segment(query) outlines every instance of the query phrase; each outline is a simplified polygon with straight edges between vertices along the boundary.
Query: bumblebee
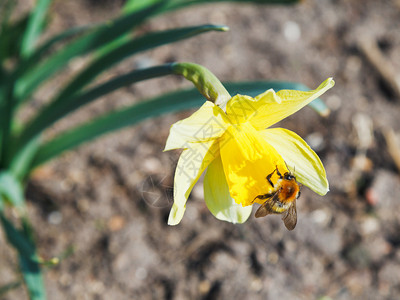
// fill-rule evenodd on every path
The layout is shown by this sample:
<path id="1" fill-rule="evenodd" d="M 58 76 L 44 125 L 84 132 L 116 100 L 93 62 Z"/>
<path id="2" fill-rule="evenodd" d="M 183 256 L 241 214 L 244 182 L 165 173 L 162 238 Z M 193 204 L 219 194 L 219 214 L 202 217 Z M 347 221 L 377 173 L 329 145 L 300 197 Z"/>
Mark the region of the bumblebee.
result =
<path id="1" fill-rule="evenodd" d="M 296 181 L 296 177 L 291 173 L 287 172 L 282 175 L 277 168 L 265 178 L 273 188 L 272 192 L 256 196 L 253 201 L 257 199 L 266 200 L 257 210 L 255 214 L 255 218 L 263 217 L 270 214 L 282 214 L 282 219 L 285 225 L 288 230 L 293 230 L 297 223 L 296 201 L 300 195 L 300 189 L 301 185 Z M 272 181 L 271 177 L 276 172 L 279 177 L 275 185 Z"/>

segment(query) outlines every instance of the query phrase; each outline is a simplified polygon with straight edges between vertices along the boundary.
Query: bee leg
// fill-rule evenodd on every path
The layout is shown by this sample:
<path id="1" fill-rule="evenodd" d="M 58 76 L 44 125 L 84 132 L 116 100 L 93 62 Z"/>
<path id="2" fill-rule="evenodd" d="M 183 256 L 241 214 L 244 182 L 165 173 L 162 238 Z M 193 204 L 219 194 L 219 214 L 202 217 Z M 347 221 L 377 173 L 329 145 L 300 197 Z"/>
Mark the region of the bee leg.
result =
<path id="1" fill-rule="evenodd" d="M 272 187 L 274 187 L 274 185 L 272 181 L 271 182 L 271 178 L 275 171 L 277 171 L 277 167 L 273 172 L 269 174 L 266 178 Z M 278 173 L 279 175 L 279 170 Z"/>
<path id="2" fill-rule="evenodd" d="M 281 180 L 283 177 L 281 173 L 280 173 L 276 165 L 276 168 L 277 174 L 280 178 Z"/>
<path id="3" fill-rule="evenodd" d="M 273 194 L 261 194 L 263 195 L 259 195 L 254 198 L 252 202 L 253 204 L 255 200 L 258 199 L 262 200 L 267 199 L 273 196 Z"/>

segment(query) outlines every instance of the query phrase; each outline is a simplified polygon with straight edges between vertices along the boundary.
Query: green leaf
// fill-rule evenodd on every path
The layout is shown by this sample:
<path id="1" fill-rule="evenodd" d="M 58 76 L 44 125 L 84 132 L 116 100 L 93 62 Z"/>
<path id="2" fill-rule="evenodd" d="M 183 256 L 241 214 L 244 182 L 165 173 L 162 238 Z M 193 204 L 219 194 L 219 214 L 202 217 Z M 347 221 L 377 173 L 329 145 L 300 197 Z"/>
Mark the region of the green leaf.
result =
<path id="1" fill-rule="evenodd" d="M 20 255 L 19 257 L 19 261 L 24 280 L 28 290 L 29 295 L 31 300 L 46 300 L 46 295 L 42 273 L 39 265 L 36 261 L 32 260 Z"/>
<path id="2" fill-rule="evenodd" d="M 1 296 L 14 289 L 18 288 L 22 283 L 22 282 L 20 279 L 19 281 L 15 281 L 4 285 L 2 286 L 0 286 L 0 296 Z"/>
<path id="3" fill-rule="evenodd" d="M 33 167 L 37 166 L 50 159 L 58 155 L 62 152 L 101 135 L 136 123 L 151 117 L 157 116 L 167 112 L 172 112 L 195 107 L 200 105 L 205 101 L 203 96 L 195 89 L 190 89 L 167 94 L 150 100 L 139 103 L 127 108 L 113 112 L 62 134 L 46 143 L 40 147 L 33 162 Z"/>
<path id="4" fill-rule="evenodd" d="M 35 157 L 37 151 L 40 145 L 41 140 L 41 136 L 38 135 L 29 140 L 30 141 L 17 151 L 14 150 L 15 146 L 14 144 L 10 144 L 9 148 L 6 150 L 9 150 L 9 153 L 12 153 L 12 157 L 9 158 L 10 161 L 8 167 L 9 169 L 15 177 L 22 181 L 25 180 L 30 170 L 30 166 L 34 157 Z"/>
<path id="5" fill-rule="evenodd" d="M 46 299 L 43 279 L 39 264 L 35 246 L 32 240 L 30 227 L 26 220 L 22 220 L 23 228 L 19 230 L 5 217 L 3 213 L 0 213 L 0 219 L 8 242 L 17 250 L 21 269 L 28 291 L 31 300 L 42 300 Z"/>
<path id="6" fill-rule="evenodd" d="M 128 14 L 136 12 L 147 8 L 160 2 L 162 1 L 158 0 L 146 0 L 136 1 L 138 0 L 131 1 L 127 0 L 124 5 L 122 9 L 122 14 Z M 99 56 L 103 55 L 108 52 L 119 47 L 119 46 L 123 44 L 130 39 L 131 34 L 127 33 L 127 34 L 122 35 L 117 39 L 109 43 L 100 49 L 99 49 L 97 53 Z M 161 14 L 161 9 L 160 12 Z"/>
<path id="7" fill-rule="evenodd" d="M 293 4 L 298 2 L 301 0 L 143 0 L 139 1 L 135 0 L 127 0 L 123 8 L 124 13 L 137 11 L 137 10 L 145 8 L 156 3 L 163 2 L 166 4 L 158 13 L 164 13 L 173 10 L 182 8 L 187 6 L 196 5 L 207 3 L 230 2 L 247 3 L 270 4 Z"/>
<path id="8" fill-rule="evenodd" d="M 143 0 L 139 1 L 135 0 L 136 1 L 128 1 L 130 0 L 126 1 L 122 9 L 122 14 L 128 14 L 133 13 L 151 6 L 159 2 L 161 1 L 159 0 L 148 0 L 150 1 Z M 123 44 L 130 39 L 131 33 L 122 34 L 119 38 L 114 40 L 103 47 L 97 50 L 97 51 L 96 55 L 101 56 L 110 51 L 117 48 L 121 45 Z"/>
<path id="9" fill-rule="evenodd" d="M 329 108 L 322 99 L 318 98 L 316 99 L 310 103 L 308 105 L 317 112 L 320 116 L 325 117 L 329 116 L 330 112 L 331 112 Z"/>
<path id="10" fill-rule="evenodd" d="M 121 110 L 115 111 L 72 129 L 63 133 L 41 145 L 33 162 L 31 168 L 33 168 L 56 156 L 61 154 L 63 151 L 71 149 L 83 143 L 93 139 L 103 134 L 128 126 L 133 125 L 148 118 L 158 116 L 162 114 L 197 107 L 204 103 L 205 99 L 195 88 L 185 90 L 181 90 L 166 94 L 131 106 Z M 300 89 L 306 87 L 297 83 L 283 82 L 265 82 L 223 83 L 232 96 L 238 93 L 255 96 L 272 87 L 276 91 L 283 89 Z"/>
<path id="11" fill-rule="evenodd" d="M 86 54 L 107 44 L 143 22 L 148 18 L 157 13 L 164 4 L 160 3 L 143 10 L 123 16 L 113 21 L 109 21 L 93 29 L 85 35 L 70 43 L 54 54 L 45 61 L 39 64 L 33 69 L 24 74 L 24 65 L 19 66 L 19 68 L 16 72 L 24 75 L 18 82 L 16 89 L 16 95 L 19 100 L 27 98 L 41 83 L 52 76 L 56 72 L 66 65 L 73 58 L 77 56 Z"/>
<path id="12" fill-rule="evenodd" d="M 56 98 L 55 102 L 59 101 L 77 92 L 102 72 L 108 69 L 113 65 L 129 56 L 139 52 L 151 49 L 156 47 L 192 37 L 209 31 L 226 31 L 228 27 L 217 25 L 203 25 L 199 26 L 189 27 L 158 32 L 154 32 L 125 43 L 119 47 L 100 57 L 85 69 L 77 76 L 73 80 Z"/>
<path id="13" fill-rule="evenodd" d="M 18 179 L 11 173 L 7 171 L 1 171 L 0 174 L 0 193 L 3 199 L 4 199 L 8 200 L 11 204 L 15 206 L 20 207 L 24 206 L 25 202 L 24 199 L 24 195 L 22 186 Z"/>
<path id="14" fill-rule="evenodd" d="M 27 125 L 20 137 L 18 143 L 19 148 L 24 147 L 26 143 L 55 122 L 78 108 L 102 96 L 127 85 L 144 80 L 172 74 L 173 72 L 170 64 L 163 65 L 140 70 L 136 70 L 126 74 L 117 77 L 81 93 L 62 101 L 58 101 L 52 102 L 39 113 L 34 120 Z M 21 158 L 17 158 L 13 160 L 21 161 Z M 18 153 L 14 149 L 13 153 Z"/>
<path id="15" fill-rule="evenodd" d="M 49 52 L 56 44 L 65 40 L 87 32 L 93 28 L 90 26 L 83 26 L 81 27 L 76 27 L 65 31 L 61 33 L 54 36 L 37 47 L 35 51 L 31 55 L 20 62 L 20 67 L 16 75 L 18 78 L 21 74 L 19 73 L 24 73 L 31 68 L 38 64 L 45 54 Z"/>
<path id="16" fill-rule="evenodd" d="M 284 4 L 282 5 L 293 4 L 298 2 L 301 0 L 168 0 L 164 2 L 166 2 L 166 6 L 164 8 L 164 12 L 181 8 L 192 5 L 196 5 L 205 3 L 210 4 L 208 3 L 219 2 L 231 2 L 246 3 L 271 4 Z M 135 0 L 134 0 L 130 2 L 135 2 Z"/>
<path id="17" fill-rule="evenodd" d="M 0 90 L 1 94 L 0 103 L 1 108 L 0 113 L 0 122 L 1 128 L 0 126 L 1 134 L 0 132 L 1 140 L 0 163 L 0 169 L 5 168 L 7 166 L 9 150 L 11 131 L 13 124 L 13 118 L 16 106 L 15 98 L 13 97 L 14 85 L 13 76 L 11 76 L 7 78 L 6 77 L 4 86 L 1 86 Z"/>
<path id="18" fill-rule="evenodd" d="M 22 17 L 18 20 L 11 24 L 7 22 L 10 14 L 12 13 L 11 8 L 5 7 L 0 7 L 0 12 L 4 12 L 5 16 L 0 16 L 2 24 L 1 23 L 0 46 L 0 62 L 10 57 L 18 57 L 19 55 L 20 47 L 25 29 L 27 25 L 28 20 L 27 16 Z M 15 5 L 15 1 L 11 1 Z M 1 10 L 4 9 L 4 11 Z"/>
<path id="19" fill-rule="evenodd" d="M 122 9 L 123 13 L 131 13 L 155 4 L 156 3 L 161 1 L 159 0 L 144 0 L 140 1 L 134 0 L 127 0 L 124 5 Z M 168 2 L 168 0 L 163 0 L 166 2 Z"/>
<path id="20" fill-rule="evenodd" d="M 44 24 L 47 11 L 50 4 L 52 0 L 37 0 L 37 3 L 34 8 L 30 15 L 26 30 L 22 40 L 21 51 L 21 57 L 25 57 L 32 53 L 35 47 L 36 42 L 40 35 Z"/>

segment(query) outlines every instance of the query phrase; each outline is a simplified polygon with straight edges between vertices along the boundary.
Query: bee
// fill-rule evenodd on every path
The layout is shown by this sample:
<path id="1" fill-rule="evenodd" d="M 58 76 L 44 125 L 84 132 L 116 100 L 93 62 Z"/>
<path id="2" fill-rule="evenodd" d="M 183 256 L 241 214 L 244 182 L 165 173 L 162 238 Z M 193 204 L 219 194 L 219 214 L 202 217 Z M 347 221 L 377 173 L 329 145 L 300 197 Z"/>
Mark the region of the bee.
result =
<path id="1" fill-rule="evenodd" d="M 272 192 L 256 196 L 253 201 L 257 199 L 266 200 L 257 210 L 255 214 L 255 218 L 263 217 L 269 214 L 282 214 L 282 219 L 285 225 L 288 230 L 293 230 L 297 223 L 296 201 L 300 195 L 300 189 L 301 185 L 296 181 L 296 177 L 291 172 L 287 172 L 282 175 L 277 168 L 265 178 L 273 188 Z M 275 185 L 271 180 L 271 177 L 276 172 L 279 177 Z"/>

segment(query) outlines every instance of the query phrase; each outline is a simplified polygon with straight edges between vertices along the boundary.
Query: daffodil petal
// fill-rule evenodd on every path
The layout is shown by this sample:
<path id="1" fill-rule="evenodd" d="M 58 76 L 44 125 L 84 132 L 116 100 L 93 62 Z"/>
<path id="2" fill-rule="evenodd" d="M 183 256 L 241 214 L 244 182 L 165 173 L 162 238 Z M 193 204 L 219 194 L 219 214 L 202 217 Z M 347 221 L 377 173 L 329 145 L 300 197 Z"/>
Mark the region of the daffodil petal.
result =
<path id="1" fill-rule="evenodd" d="M 219 156 L 218 146 L 218 142 L 212 141 L 204 143 L 191 144 L 191 148 L 188 148 L 183 151 L 178 161 L 174 179 L 174 202 L 169 215 L 168 224 L 171 225 L 177 225 L 181 220 L 186 208 L 186 202 L 193 187 L 203 172 L 214 159 L 214 158 Z"/>
<path id="2" fill-rule="evenodd" d="M 320 195 L 325 195 L 329 190 L 329 185 L 326 176 L 325 170 L 323 165 L 317 154 L 312 150 L 302 138 L 295 133 L 289 130 L 281 128 L 270 128 L 272 129 L 267 129 L 260 132 L 265 139 L 270 144 L 276 149 L 283 158 L 300 183 L 305 185 Z"/>
<path id="3" fill-rule="evenodd" d="M 250 215 L 252 211 L 252 206 L 248 206 L 244 207 L 237 203 L 231 198 L 228 185 L 225 176 L 221 159 L 219 156 L 208 166 L 204 179 L 204 196 L 207 207 L 210 211 L 217 219 L 234 223 L 244 223 Z"/>
<path id="4" fill-rule="evenodd" d="M 248 119 L 252 118 L 253 115 L 256 114 L 258 109 L 256 101 L 252 97 L 238 94 L 228 101 L 226 108 L 226 113 L 228 116 L 231 123 L 236 124 L 246 123 Z"/>
<path id="5" fill-rule="evenodd" d="M 316 89 L 311 91 L 281 90 L 276 93 L 272 90 L 269 90 L 253 99 L 247 96 L 233 97 L 228 103 L 227 110 L 227 114 L 231 120 L 237 120 L 241 122 L 248 121 L 251 123 L 256 130 L 262 130 L 276 123 L 299 110 L 324 93 L 329 89 L 334 86 L 334 82 L 332 78 L 330 78 L 325 81 Z"/>
<path id="6" fill-rule="evenodd" d="M 251 205 L 254 201 L 255 197 L 259 195 L 269 193 L 273 188 L 266 178 L 270 174 L 274 171 L 276 167 L 283 173 L 287 171 L 284 161 L 277 151 L 247 122 L 239 126 L 234 126 L 230 127 L 220 140 L 220 152 L 223 165 L 224 171 L 229 188 L 231 197 L 244 206 Z M 272 179 L 273 182 L 277 181 L 276 172 Z M 257 198 L 255 202 L 261 203 Z"/>
<path id="7" fill-rule="evenodd" d="M 277 96 L 282 102 L 271 101 L 271 97 L 267 97 L 264 101 L 264 97 L 256 97 L 256 101 L 261 103 L 265 102 L 266 105 L 261 106 L 256 115 L 250 121 L 257 130 L 261 130 L 270 126 L 293 114 L 320 96 L 334 86 L 334 80 L 331 78 L 327 78 L 317 89 L 310 91 L 285 90 L 281 90 L 276 93 Z"/>
<path id="8" fill-rule="evenodd" d="M 164 151 L 181 148 L 188 148 L 190 143 L 206 142 L 207 141 L 213 140 L 221 136 L 229 125 L 226 115 L 219 107 L 210 101 L 206 101 L 199 110 L 198 110 L 189 117 L 176 123 L 171 126 L 170 133 L 168 137 Z"/>
<path id="9" fill-rule="evenodd" d="M 270 89 L 263 93 L 259 95 L 255 98 L 249 96 L 239 95 L 234 96 L 231 100 L 228 101 L 226 110 L 229 118 L 231 122 L 235 124 L 239 124 L 244 123 L 254 118 L 262 110 L 266 103 L 275 103 L 279 104 L 283 101 L 277 95 L 273 89 Z M 263 101 L 259 101 L 260 98 Z"/>

